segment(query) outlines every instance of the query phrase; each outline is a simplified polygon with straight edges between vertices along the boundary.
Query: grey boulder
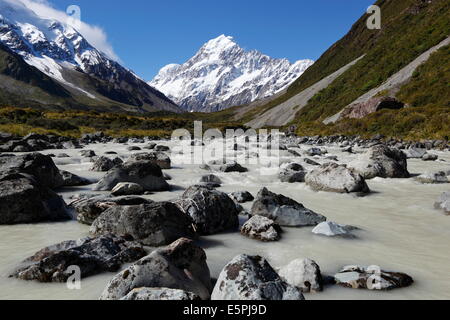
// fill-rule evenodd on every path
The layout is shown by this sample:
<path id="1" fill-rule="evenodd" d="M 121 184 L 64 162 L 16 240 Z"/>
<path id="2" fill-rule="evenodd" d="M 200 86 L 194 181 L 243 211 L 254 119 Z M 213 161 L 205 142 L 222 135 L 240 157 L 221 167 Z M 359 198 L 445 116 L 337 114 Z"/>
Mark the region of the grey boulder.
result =
<path id="1" fill-rule="evenodd" d="M 280 277 L 265 259 L 259 256 L 240 255 L 236 257 L 225 266 L 220 274 L 211 296 L 211 300 L 304 300 L 303 295 L 299 289 L 294 287 L 283 281 Z"/>
<path id="2" fill-rule="evenodd" d="M 100 172 L 106 172 L 110 170 L 116 166 L 121 164 L 124 162 L 119 158 L 117 157 L 113 159 L 111 159 L 107 157 L 101 156 L 96 159 L 91 169 L 91 171 Z"/>
<path id="3" fill-rule="evenodd" d="M 409 287 L 414 281 L 410 276 L 404 273 L 383 271 L 377 266 L 364 267 L 360 266 L 347 266 L 334 276 L 336 284 L 341 286 L 355 289 L 384 290 L 389 290 L 397 288 Z"/>
<path id="4" fill-rule="evenodd" d="M 206 262 L 206 255 L 203 249 L 197 246 L 190 240 L 182 238 L 167 247 L 158 249 L 129 267 L 114 277 L 105 288 L 100 298 L 102 300 L 115 300 L 122 299 L 131 293 L 134 289 L 143 288 L 162 288 L 177 289 L 193 293 L 204 300 L 209 299 L 212 287 L 209 269 Z"/>
<path id="5" fill-rule="evenodd" d="M 426 184 L 436 184 L 449 183 L 449 181 L 445 172 L 441 171 L 437 172 L 427 172 L 415 178 L 415 180 L 421 183 Z"/>
<path id="6" fill-rule="evenodd" d="M 133 262 L 141 258 L 146 255 L 146 251 L 138 244 L 119 237 L 111 235 L 106 235 L 96 238 L 87 238 L 74 241 L 66 241 L 40 250 L 31 257 L 27 258 L 18 269 L 11 275 L 22 280 L 35 280 L 41 282 L 66 282 L 73 272 L 69 267 L 76 266 L 80 268 L 80 276 L 83 278 L 103 272 L 113 272 L 119 270 L 122 264 Z"/>
<path id="7" fill-rule="evenodd" d="M 306 184 L 314 190 L 319 191 L 342 193 L 356 193 L 360 195 L 369 193 L 370 190 L 364 178 L 354 170 L 348 168 L 344 165 L 340 165 L 335 163 L 329 163 L 323 165 L 307 174 L 305 180 Z"/>
<path id="8" fill-rule="evenodd" d="M 156 164 L 162 169 L 171 169 L 171 160 L 169 156 L 166 153 L 162 152 L 151 152 L 149 153 L 139 153 L 132 155 L 128 161 L 146 161 L 150 163 Z"/>
<path id="9" fill-rule="evenodd" d="M 323 291 L 323 281 L 321 273 L 320 268 L 316 262 L 310 259 L 298 259 L 293 261 L 287 265 L 278 270 L 280 277 L 289 284 L 299 289 L 304 293 L 315 293 Z"/>
<path id="10" fill-rule="evenodd" d="M 139 184 L 127 182 L 121 182 L 116 185 L 111 191 L 112 195 L 117 196 L 138 195 L 140 195 L 144 193 L 144 189 Z"/>
<path id="11" fill-rule="evenodd" d="M 121 298 L 121 300 L 134 301 L 198 301 L 202 299 L 199 296 L 193 293 L 178 289 L 162 288 L 152 288 L 145 287 L 141 288 L 137 288 L 130 291 L 125 297 Z"/>
<path id="12" fill-rule="evenodd" d="M 252 217 L 242 226 L 241 230 L 241 234 L 250 238 L 253 239 L 259 240 L 264 242 L 275 241 L 279 240 L 281 236 L 282 231 L 280 226 L 273 221 L 265 217 L 256 215 Z"/>
<path id="13" fill-rule="evenodd" d="M 258 194 L 256 199 L 251 209 L 251 215 L 254 216 L 259 215 L 270 219 L 281 226 L 292 227 L 314 226 L 326 220 L 327 218 L 306 208 L 301 204 L 292 199 L 280 194 L 271 193 L 267 188 L 263 188 Z"/>
<path id="14" fill-rule="evenodd" d="M 238 211 L 235 202 L 225 193 L 202 186 L 192 186 L 185 191 L 181 199 L 174 201 L 176 204 L 184 213 L 192 218 L 196 231 L 202 235 L 210 235 L 229 230 L 234 228 L 238 228 L 239 224 Z"/>
<path id="15" fill-rule="evenodd" d="M 110 233 L 121 236 L 130 236 L 144 245 L 156 247 L 169 244 L 182 237 L 194 238 L 196 235 L 192 228 L 192 221 L 189 217 L 179 210 L 177 206 L 169 202 L 157 202 L 153 203 L 133 206 L 113 206 L 102 213 L 93 223 L 90 229 L 90 233 L 97 236 Z"/>
<path id="16" fill-rule="evenodd" d="M 119 182 L 129 182 L 136 183 L 142 186 L 145 191 L 166 191 L 171 188 L 164 178 L 161 168 L 157 165 L 143 161 L 132 161 L 117 166 L 110 170 L 96 185 L 93 189 L 95 191 L 111 191 Z"/>

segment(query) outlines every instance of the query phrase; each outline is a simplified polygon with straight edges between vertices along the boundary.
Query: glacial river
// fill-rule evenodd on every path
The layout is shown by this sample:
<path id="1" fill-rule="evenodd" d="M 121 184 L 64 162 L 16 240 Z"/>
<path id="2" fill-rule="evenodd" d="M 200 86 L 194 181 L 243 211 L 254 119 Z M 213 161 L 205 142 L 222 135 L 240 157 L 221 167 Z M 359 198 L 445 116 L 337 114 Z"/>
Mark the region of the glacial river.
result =
<path id="1" fill-rule="evenodd" d="M 411 179 L 376 179 L 367 181 L 373 194 L 362 198 L 341 194 L 314 192 L 304 184 L 288 184 L 279 182 L 274 169 L 261 176 L 258 165 L 249 166 L 249 173 L 215 173 L 223 180 L 223 187 L 218 189 L 225 192 L 248 190 L 255 196 L 264 185 L 271 191 L 293 198 L 316 212 L 326 216 L 328 220 L 359 227 L 356 239 L 343 239 L 322 237 L 312 234 L 312 228 L 285 228 L 280 242 L 264 243 L 241 236 L 238 231 L 201 238 L 198 243 L 205 249 L 212 277 L 216 278 L 225 264 L 238 254 L 244 253 L 265 256 L 274 268 L 279 268 L 298 258 L 310 258 L 316 261 L 325 275 L 333 275 L 346 265 L 379 265 L 383 270 L 405 272 L 413 277 L 415 282 L 411 287 L 384 292 L 348 289 L 335 286 L 326 286 L 322 293 L 304 295 L 308 299 L 450 299 L 450 218 L 432 207 L 440 193 L 450 190 L 450 184 L 432 185 L 421 184 Z M 82 290 L 70 290 L 63 284 L 45 284 L 8 278 L 8 274 L 25 258 L 42 248 L 65 240 L 76 239 L 88 236 L 90 228 L 75 221 L 60 223 L 47 223 L 31 225 L 0 226 L 0 299 L 97 299 L 114 274 L 109 273 L 82 279 Z M 198 182 L 200 177 L 207 173 L 196 165 L 177 164 L 183 155 L 172 157 L 174 169 L 164 171 L 172 177 L 170 184 L 176 186 L 175 191 L 156 193 L 146 197 L 156 201 L 173 199 L 182 194 L 183 189 Z M 53 159 L 60 168 L 91 179 L 99 179 L 105 173 L 95 173 L 88 171 L 92 163 L 79 156 L 79 150 L 49 150 L 42 153 L 68 153 L 72 158 Z M 450 153 L 432 151 L 445 161 L 427 162 L 413 159 L 408 161 L 409 171 L 413 174 L 419 174 L 429 170 L 450 170 Z M 112 144 L 87 146 L 100 156 L 106 151 L 116 151 L 125 160 L 130 153 L 126 145 Z M 89 192 L 92 186 L 65 189 L 59 192 L 69 204 L 69 197 L 75 194 Z M 340 153 L 339 148 L 327 146 L 329 154 L 337 155 L 344 164 L 354 156 Z M 285 160 L 296 159 L 285 154 Z M 249 211 L 251 202 L 243 206 Z"/>

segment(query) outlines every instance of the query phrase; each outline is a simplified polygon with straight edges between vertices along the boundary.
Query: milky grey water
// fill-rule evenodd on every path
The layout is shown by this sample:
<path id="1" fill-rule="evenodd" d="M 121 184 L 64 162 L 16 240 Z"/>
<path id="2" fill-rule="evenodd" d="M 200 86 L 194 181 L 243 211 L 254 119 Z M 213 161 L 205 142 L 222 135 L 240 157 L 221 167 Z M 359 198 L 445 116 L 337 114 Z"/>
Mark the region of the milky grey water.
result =
<path id="1" fill-rule="evenodd" d="M 450 299 L 450 216 L 446 216 L 433 208 L 434 201 L 442 192 L 450 190 L 450 185 L 423 185 L 411 179 L 375 179 L 367 182 L 374 194 L 361 198 L 341 194 L 314 192 L 303 184 L 287 184 L 279 182 L 274 168 L 265 170 L 265 175 L 261 175 L 260 166 L 250 166 L 250 172 L 242 174 L 234 173 L 216 173 L 223 181 L 222 191 L 229 192 L 246 189 L 255 195 L 264 186 L 277 193 L 281 193 L 302 203 L 307 207 L 326 216 L 332 221 L 362 228 L 357 233 L 358 238 L 351 240 L 321 237 L 311 233 L 312 228 L 285 228 L 281 241 L 273 243 L 263 243 L 243 237 L 238 232 L 202 237 L 198 242 L 206 251 L 212 276 L 217 277 L 223 266 L 235 256 L 242 253 L 258 254 L 267 258 L 274 268 L 280 267 L 297 258 L 311 258 L 319 264 L 324 274 L 333 275 L 343 266 L 348 264 L 379 265 L 385 270 L 406 272 L 416 280 L 413 286 L 388 292 L 375 292 L 342 288 L 336 286 L 326 287 L 323 293 L 305 295 L 307 299 Z M 68 290 L 64 284 L 44 284 L 8 278 L 8 274 L 23 259 L 44 247 L 61 241 L 88 236 L 89 227 L 73 221 L 61 223 L 48 223 L 32 225 L 0 226 L 0 299 L 97 299 L 105 286 L 115 274 L 105 274 L 83 279 L 81 290 Z M 158 193 L 147 197 L 156 201 L 173 199 L 181 194 L 185 188 L 197 182 L 205 172 L 196 165 L 177 164 L 184 156 L 173 156 L 174 169 L 164 171 L 172 176 L 171 184 L 178 187 L 175 191 Z M 79 156 L 79 150 L 62 150 L 73 158 L 54 159 L 59 168 L 93 179 L 98 179 L 104 174 L 89 172 L 91 163 Z M 450 153 L 435 152 L 446 162 L 424 162 L 420 160 L 409 160 L 409 171 L 414 174 L 422 173 L 428 170 L 450 170 Z M 101 156 L 105 151 L 115 151 L 125 158 L 130 154 L 125 145 L 113 144 L 88 146 Z M 89 192 L 91 186 L 63 190 L 59 193 L 70 203 L 69 197 L 76 193 Z M 340 153 L 337 148 L 328 147 L 329 151 L 347 162 L 353 156 Z M 58 153 L 62 151 L 50 150 L 42 153 Z M 244 207 L 250 209 L 251 203 Z"/>

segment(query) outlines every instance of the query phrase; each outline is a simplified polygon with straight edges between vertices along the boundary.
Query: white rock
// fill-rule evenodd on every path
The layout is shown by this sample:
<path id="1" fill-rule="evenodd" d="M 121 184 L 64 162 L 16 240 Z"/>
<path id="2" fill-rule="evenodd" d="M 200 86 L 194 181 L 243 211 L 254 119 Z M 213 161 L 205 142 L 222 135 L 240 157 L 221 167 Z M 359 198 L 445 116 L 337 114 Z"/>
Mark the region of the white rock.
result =
<path id="1" fill-rule="evenodd" d="M 322 235 L 330 237 L 341 236 L 339 237 L 344 237 L 353 238 L 354 236 L 350 231 L 355 229 L 354 227 L 343 225 L 338 224 L 334 222 L 328 221 L 327 222 L 323 222 L 316 226 L 312 231 L 315 234 Z"/>
<path id="2" fill-rule="evenodd" d="M 298 288 L 303 292 L 306 293 L 310 292 L 314 293 L 322 291 L 323 287 L 323 282 L 321 273 L 320 268 L 315 261 L 308 259 L 298 259 L 293 261 L 289 264 L 279 270 L 279 274 L 282 279 L 291 285 Z"/>

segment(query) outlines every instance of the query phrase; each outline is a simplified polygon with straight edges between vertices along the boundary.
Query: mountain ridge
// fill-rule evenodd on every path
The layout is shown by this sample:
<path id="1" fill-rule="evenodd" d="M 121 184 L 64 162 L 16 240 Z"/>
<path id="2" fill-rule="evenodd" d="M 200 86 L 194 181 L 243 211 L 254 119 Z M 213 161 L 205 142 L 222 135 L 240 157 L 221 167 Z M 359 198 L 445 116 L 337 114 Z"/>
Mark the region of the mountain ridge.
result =
<path id="1" fill-rule="evenodd" d="M 164 93 L 186 110 L 207 112 L 218 111 L 233 106 L 247 103 L 262 99 L 277 93 L 284 89 L 310 66 L 314 63 L 311 59 L 301 60 L 291 63 L 286 59 L 278 59 L 272 58 L 255 50 L 247 51 L 240 47 L 231 36 L 220 35 L 219 37 L 210 40 L 201 47 L 194 56 L 182 64 L 169 64 L 162 68 L 157 75 L 149 84 Z"/>

